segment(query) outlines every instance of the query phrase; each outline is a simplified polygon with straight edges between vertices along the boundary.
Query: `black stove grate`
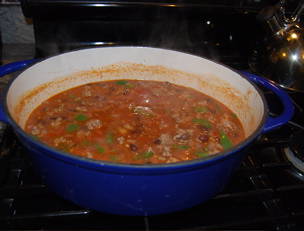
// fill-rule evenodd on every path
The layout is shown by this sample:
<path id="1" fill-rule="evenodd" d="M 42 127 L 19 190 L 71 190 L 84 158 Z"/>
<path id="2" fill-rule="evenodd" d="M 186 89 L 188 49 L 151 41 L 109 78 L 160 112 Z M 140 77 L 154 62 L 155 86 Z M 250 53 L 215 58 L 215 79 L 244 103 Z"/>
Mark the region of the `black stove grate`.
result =
<path id="1" fill-rule="evenodd" d="M 304 225 L 304 174 L 298 171 L 285 157 L 284 148 L 288 146 L 290 135 L 303 129 L 303 106 L 297 104 L 295 116 L 291 122 L 279 129 L 262 136 L 253 144 L 239 169 L 235 173 L 223 192 L 207 202 L 187 210 L 169 214 L 147 217 L 129 217 L 105 214 L 82 208 L 62 199 L 47 189 L 38 176 L 34 172 L 25 150 L 20 144 L 11 128 L 7 127 L 2 127 L 0 134 L 1 176 L 0 181 L 0 228 L 9 229 L 87 229 L 112 230 L 225 230 L 229 229 L 252 230 L 301 230 Z M 290 93 L 297 103 L 303 95 Z M 274 102 L 272 94 L 265 92 L 266 98 Z M 281 110 L 271 103 L 272 112 Z"/>

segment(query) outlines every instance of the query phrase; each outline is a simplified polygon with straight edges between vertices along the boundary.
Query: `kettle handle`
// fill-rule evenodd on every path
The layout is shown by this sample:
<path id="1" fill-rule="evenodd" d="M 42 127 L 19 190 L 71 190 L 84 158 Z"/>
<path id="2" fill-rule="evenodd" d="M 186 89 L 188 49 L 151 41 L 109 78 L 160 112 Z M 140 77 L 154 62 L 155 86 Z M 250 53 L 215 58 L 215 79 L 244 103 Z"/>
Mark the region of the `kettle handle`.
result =
<path id="1" fill-rule="evenodd" d="M 275 83 L 262 77 L 246 72 L 241 72 L 252 81 L 260 85 L 261 85 L 274 93 L 278 97 L 282 104 L 284 108 L 283 112 L 278 116 L 277 117 L 273 117 L 269 116 L 264 125 L 263 129 L 263 133 L 265 133 L 269 131 L 279 127 L 288 122 L 292 117 L 294 113 L 294 106 L 292 101 L 288 94 L 282 89 L 276 85 L 275 84 Z"/>
<path id="2" fill-rule="evenodd" d="M 300 0 L 300 4 L 299 2 L 294 12 L 292 13 L 291 18 L 292 22 L 296 22 L 299 21 L 301 15 L 304 9 L 304 0 L 302 0 L 301 2 Z"/>

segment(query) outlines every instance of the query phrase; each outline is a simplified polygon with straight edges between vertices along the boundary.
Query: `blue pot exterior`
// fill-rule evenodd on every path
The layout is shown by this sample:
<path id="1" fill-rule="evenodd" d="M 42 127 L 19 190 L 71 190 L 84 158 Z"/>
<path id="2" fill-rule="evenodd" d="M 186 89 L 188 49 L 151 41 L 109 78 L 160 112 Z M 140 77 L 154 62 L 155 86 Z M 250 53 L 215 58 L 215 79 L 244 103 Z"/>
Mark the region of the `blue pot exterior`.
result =
<path id="1" fill-rule="evenodd" d="M 227 183 L 233 172 L 239 165 L 243 156 L 243 150 L 236 150 L 223 158 L 210 161 L 193 162 L 194 164 L 186 165 L 170 165 L 163 167 L 144 168 L 125 167 L 105 164 L 101 165 L 97 169 L 95 162 L 85 161 L 76 159 L 67 155 L 67 159 L 63 158 L 51 149 L 46 148 L 27 138 L 21 133 L 19 133 L 21 142 L 27 147 L 35 168 L 49 188 L 60 196 L 77 204 L 83 207 L 99 211 L 113 214 L 137 216 L 162 214 L 181 210 L 192 207 L 205 201 L 211 198 L 221 191 Z"/>
<path id="2" fill-rule="evenodd" d="M 26 134 L 13 119 L 10 115 L 6 103 L 6 90 L 3 95 L 3 101 L 0 96 L 0 121 L 4 121 L 12 126 L 22 143 L 28 150 L 33 162 L 34 166 L 48 187 L 62 197 L 84 207 L 103 212 L 124 215 L 153 215 L 178 211 L 201 203 L 213 197 L 224 188 L 234 171 L 240 164 L 247 148 L 259 135 L 282 125 L 288 121 L 293 115 L 293 104 L 288 95 L 272 83 L 260 77 L 247 73 L 243 73 L 243 77 L 264 86 L 278 95 L 284 106 L 284 112 L 276 118 L 267 117 L 268 107 L 261 92 L 260 94 L 264 104 L 264 116 L 256 130 L 240 144 L 232 149 L 205 159 L 162 165 L 132 165 L 109 163 L 87 159 L 61 152 L 45 145 Z M 27 61 L 10 64 L 0 67 L 0 77 L 31 64 L 36 60 Z"/>

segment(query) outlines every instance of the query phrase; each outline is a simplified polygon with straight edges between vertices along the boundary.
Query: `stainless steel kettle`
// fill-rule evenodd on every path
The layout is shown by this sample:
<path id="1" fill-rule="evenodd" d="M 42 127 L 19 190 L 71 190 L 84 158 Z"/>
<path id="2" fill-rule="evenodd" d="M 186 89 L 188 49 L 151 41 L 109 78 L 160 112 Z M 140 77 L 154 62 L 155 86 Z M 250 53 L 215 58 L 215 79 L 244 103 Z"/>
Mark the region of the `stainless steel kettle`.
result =
<path id="1" fill-rule="evenodd" d="M 267 30 L 263 39 L 254 50 L 249 63 L 250 67 L 253 71 L 262 75 L 276 82 L 283 88 L 294 91 L 304 91 L 304 29 L 300 22 L 300 16 L 304 8 L 304 0 L 302 0 L 293 13 L 288 18 L 285 13 L 285 1 L 281 1 L 276 5 L 263 9 L 258 16 L 258 17 L 263 23 Z"/>

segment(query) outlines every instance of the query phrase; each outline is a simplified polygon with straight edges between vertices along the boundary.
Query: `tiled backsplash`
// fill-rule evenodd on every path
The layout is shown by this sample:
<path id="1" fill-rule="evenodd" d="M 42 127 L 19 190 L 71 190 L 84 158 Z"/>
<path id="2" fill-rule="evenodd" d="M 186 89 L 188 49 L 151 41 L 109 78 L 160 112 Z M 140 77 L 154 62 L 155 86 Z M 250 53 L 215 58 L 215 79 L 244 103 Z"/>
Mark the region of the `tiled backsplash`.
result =
<path id="1" fill-rule="evenodd" d="M 2 43 L 6 44 L 14 44 L 18 43 L 29 44 L 33 44 L 34 40 L 33 25 L 26 20 L 22 12 L 19 1 L 13 0 L 0 0 L 0 29 L 2 37 Z"/>
<path id="2" fill-rule="evenodd" d="M 12 4 L 17 5 L 15 4 L 19 4 L 21 3 L 17 0 L 0 0 L 0 4 Z"/>

